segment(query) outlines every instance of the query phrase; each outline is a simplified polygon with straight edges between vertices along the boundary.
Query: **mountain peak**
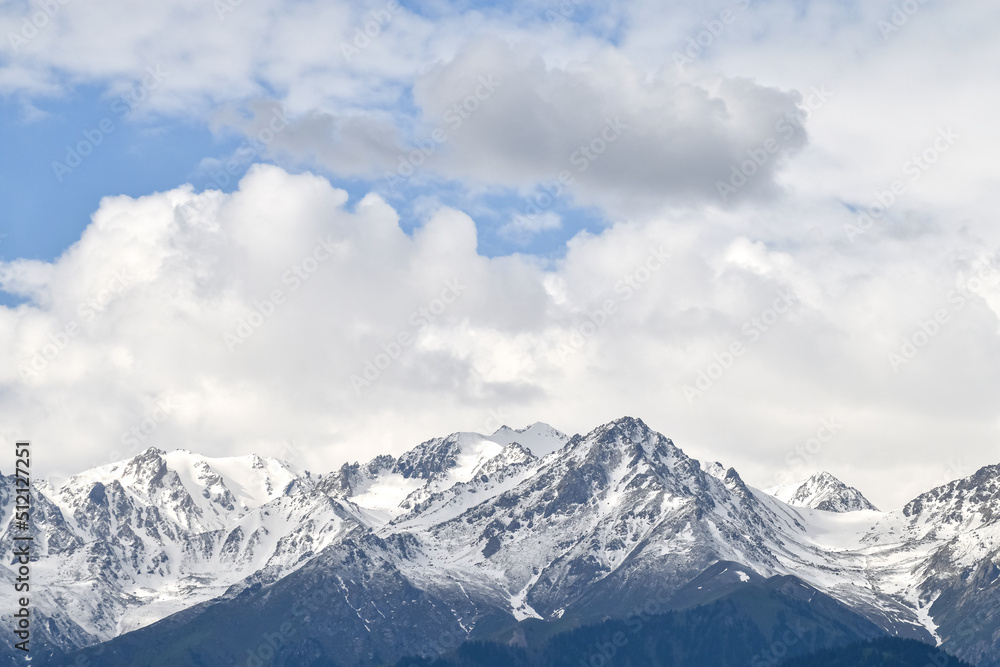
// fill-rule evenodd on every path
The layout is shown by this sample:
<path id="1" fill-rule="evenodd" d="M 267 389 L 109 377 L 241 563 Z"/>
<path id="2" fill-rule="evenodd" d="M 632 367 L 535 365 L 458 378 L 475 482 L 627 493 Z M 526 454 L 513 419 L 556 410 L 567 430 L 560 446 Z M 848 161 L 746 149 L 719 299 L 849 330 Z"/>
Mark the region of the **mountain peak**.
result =
<path id="1" fill-rule="evenodd" d="M 595 436 L 600 442 L 621 441 L 636 444 L 646 440 L 655 433 L 640 419 L 625 416 L 599 426 L 587 435 L 587 440 Z"/>
<path id="2" fill-rule="evenodd" d="M 707 474 L 720 480 L 724 480 L 727 474 L 728 468 L 719 462 L 702 461 L 700 464 L 701 469 Z"/>
<path id="3" fill-rule="evenodd" d="M 505 425 L 501 427 L 491 435 L 486 438 L 502 446 L 506 446 L 515 442 L 526 448 L 534 456 L 540 458 L 560 449 L 570 439 L 566 435 L 544 422 L 536 422 L 522 429 L 513 429 Z"/>
<path id="4" fill-rule="evenodd" d="M 502 447 L 478 434 L 465 432 L 456 432 L 445 437 L 428 440 L 403 454 L 397 459 L 393 470 L 400 473 L 403 477 L 428 480 L 437 479 L 457 471 L 471 471 L 480 460 L 499 453 Z"/>
<path id="5" fill-rule="evenodd" d="M 1000 464 L 982 467 L 969 477 L 956 480 L 922 494 L 907 504 L 903 510 L 903 514 L 908 517 L 926 513 L 930 516 L 934 516 L 936 521 L 944 523 L 960 523 L 970 519 L 972 515 L 977 514 L 985 521 L 990 522 L 1000 515 Z"/>
<path id="6" fill-rule="evenodd" d="M 138 454 L 132 458 L 137 459 L 144 459 L 151 458 L 159 456 L 161 457 L 166 455 L 166 451 L 157 447 L 151 446 Z"/>
<path id="7" fill-rule="evenodd" d="M 574 436 L 567 444 L 567 454 L 573 451 L 573 456 L 583 463 L 598 465 L 609 471 L 624 463 L 630 468 L 637 466 L 650 466 L 661 473 L 670 474 L 666 472 L 679 463 L 685 469 L 698 464 L 685 455 L 670 439 L 653 430 L 640 420 L 626 416 L 599 426 L 587 434 Z"/>
<path id="8" fill-rule="evenodd" d="M 423 635 L 448 632 L 463 640 L 480 618 L 511 624 L 529 618 L 558 619 L 565 624 L 635 613 L 655 593 L 661 609 L 700 605 L 730 595 L 745 597 L 756 589 L 779 590 L 805 604 L 824 591 L 837 593 L 845 604 L 891 633 L 937 640 L 967 618 L 993 618 L 1000 581 L 995 557 L 1000 513 L 1000 466 L 993 466 L 924 494 L 902 512 L 854 512 L 874 508 L 862 495 L 826 471 L 766 496 L 747 486 L 735 468 L 693 459 L 641 420 L 625 416 L 570 439 L 543 422 L 486 435 L 460 432 L 426 441 L 401 456 L 380 455 L 365 464 L 351 463 L 315 480 L 280 460 L 254 455 L 212 458 L 180 450 L 147 449 L 130 460 L 82 472 L 49 494 L 38 487 L 38 538 L 54 593 L 43 600 L 40 628 L 57 627 L 67 600 L 81 599 L 81 633 L 60 639 L 66 647 L 121 634 L 148 638 L 169 627 L 192 628 L 185 621 L 151 624 L 178 609 L 202 623 L 201 610 L 236 609 L 224 622 L 210 615 L 202 627 L 238 626 L 248 618 L 283 618 L 304 589 L 335 591 L 315 614 L 337 632 L 326 655 L 342 660 L 344 647 L 368 641 L 350 656 L 351 664 L 367 664 L 385 637 L 411 648 L 427 646 Z M 232 664 L 236 654 L 206 657 L 202 664 Z M 0 494 L 0 517 L 9 516 L 13 496 Z M 780 501 L 826 511 L 793 511 Z M 122 664 L 150 664 L 144 657 L 128 656 Z"/>
<path id="9" fill-rule="evenodd" d="M 848 486 L 830 473 L 824 471 L 814 474 L 802 482 L 774 488 L 767 492 L 790 505 L 840 513 L 864 510 L 878 511 L 876 507 L 856 489 Z"/>
<path id="10" fill-rule="evenodd" d="M 610 422 L 608 425 L 618 428 L 637 429 L 644 431 L 648 431 L 652 430 L 639 418 L 635 418 L 630 416 L 624 416 Z"/>

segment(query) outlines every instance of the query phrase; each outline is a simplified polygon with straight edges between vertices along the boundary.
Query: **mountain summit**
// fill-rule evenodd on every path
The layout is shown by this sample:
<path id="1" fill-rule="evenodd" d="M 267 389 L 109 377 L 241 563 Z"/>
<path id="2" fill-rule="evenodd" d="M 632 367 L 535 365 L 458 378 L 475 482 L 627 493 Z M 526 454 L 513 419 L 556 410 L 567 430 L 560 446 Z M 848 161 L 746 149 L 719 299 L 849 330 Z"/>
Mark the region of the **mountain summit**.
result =
<path id="1" fill-rule="evenodd" d="M 524 429 L 501 428 L 489 435 L 459 432 L 425 441 L 399 456 L 382 455 L 315 476 L 280 461 L 255 456 L 220 458 L 150 449 L 129 460 L 81 473 L 55 489 L 40 481 L 33 490 L 37 577 L 46 583 L 34 596 L 39 660 L 67 664 L 110 646 L 93 665 L 171 664 L 247 664 L 248 637 L 267 636 L 291 618 L 300 624 L 281 649 L 281 664 L 386 664 L 408 655 L 435 656 L 467 639 L 519 640 L 531 623 L 570 626 L 630 616 L 667 600 L 701 604 L 771 578 L 810 601 L 817 590 L 882 633 L 934 642 L 975 661 L 1000 651 L 1000 609 L 998 476 L 994 467 L 922 495 L 899 511 L 879 512 L 858 492 L 825 472 L 773 495 L 750 488 L 733 467 L 697 461 L 639 419 L 624 417 L 572 438 L 540 422 Z M 0 494 L 0 525 L 10 524 L 12 497 Z M 10 526 L 0 537 L 0 548 L 12 549 Z M 0 573 L 8 581 L 14 576 L 6 565 Z M 224 629 L 244 628 L 239 637 Z"/>
<path id="2" fill-rule="evenodd" d="M 768 492 L 789 505 L 833 512 L 851 512 L 865 510 L 878 511 L 876 507 L 866 499 L 860 491 L 845 484 L 828 472 L 820 472 L 799 483 L 769 489 Z"/>

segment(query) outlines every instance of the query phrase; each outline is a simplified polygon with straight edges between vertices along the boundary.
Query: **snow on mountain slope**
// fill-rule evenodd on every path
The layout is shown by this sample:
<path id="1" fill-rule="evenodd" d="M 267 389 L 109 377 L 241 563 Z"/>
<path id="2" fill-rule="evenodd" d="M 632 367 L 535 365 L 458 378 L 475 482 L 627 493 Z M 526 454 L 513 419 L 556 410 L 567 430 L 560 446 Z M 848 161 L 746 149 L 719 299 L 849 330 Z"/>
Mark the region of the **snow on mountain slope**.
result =
<path id="1" fill-rule="evenodd" d="M 918 597 L 929 605 L 928 616 L 933 622 L 945 648 L 976 664 L 1000 665 L 1000 464 L 982 468 L 969 477 L 951 482 L 922 494 L 906 505 L 900 513 L 906 520 L 906 534 L 909 539 L 937 545 L 930 557 L 914 569 Z"/>
<path id="2" fill-rule="evenodd" d="M 933 626 L 926 623 L 915 591 L 917 581 L 911 574 L 914 568 L 929 557 L 935 548 L 934 544 L 910 540 L 903 536 L 905 525 L 897 513 L 885 513 L 869 510 L 840 513 L 788 505 L 763 492 L 756 492 L 758 499 L 773 510 L 785 525 L 777 529 L 783 534 L 784 548 L 776 553 L 783 572 L 798 576 L 861 613 L 891 634 L 928 640 L 932 638 Z"/>
<path id="3" fill-rule="evenodd" d="M 92 643 L 150 623 L 196 603 L 243 590 L 265 590 L 318 558 L 331 567 L 351 563 L 342 573 L 322 571 L 322 576 L 338 576 L 353 602 L 403 586 L 418 592 L 445 626 L 473 633 L 481 622 L 495 629 L 529 617 L 580 621 L 631 613 L 653 594 L 673 593 L 716 562 L 737 563 L 762 576 L 792 574 L 849 605 L 891 633 L 953 643 L 961 652 L 962 615 L 991 618 L 1000 590 L 1000 465 L 923 494 L 898 512 L 878 512 L 858 492 L 825 473 L 772 495 L 748 487 L 733 468 L 695 460 L 640 420 L 626 417 L 570 438 L 541 423 L 519 430 L 503 427 L 490 436 L 461 432 L 427 441 L 398 457 L 380 456 L 316 477 L 277 460 L 248 456 L 214 460 L 184 451 L 147 450 L 133 459 L 82 473 L 57 489 L 36 485 L 35 534 L 41 555 L 36 571 L 50 584 L 38 599 L 40 617 L 52 620 L 54 642 L 70 646 Z M 360 620 L 368 633 L 399 631 L 384 625 L 395 611 L 386 600 L 407 604 L 408 594 L 383 597 L 363 619 L 352 602 L 335 613 Z M 359 546 L 387 577 L 354 580 Z M 0 547 L 10 548 L 10 530 L 4 527 Z"/>
<path id="4" fill-rule="evenodd" d="M 510 479 L 516 483 L 483 502 L 468 505 L 461 513 L 450 512 L 444 520 L 409 536 L 422 547 L 423 560 L 401 566 L 414 581 L 448 571 L 454 579 L 484 581 L 511 601 L 509 611 L 516 617 L 535 616 L 549 618 L 580 602 L 591 587 L 620 569 L 639 573 L 626 586 L 641 589 L 665 577 L 687 580 L 722 556 L 765 563 L 765 567 L 778 565 L 757 533 L 776 539 L 762 523 L 753 532 L 746 529 L 758 504 L 732 470 L 726 482 L 707 475 L 668 439 L 649 430 L 641 421 L 625 418 L 570 440 L 556 456 L 526 463 L 525 473 Z M 422 524 L 419 509 L 383 530 L 408 530 Z M 632 604 L 630 596 L 618 596 L 621 607 Z"/>
<path id="5" fill-rule="evenodd" d="M 719 462 L 700 462 L 701 469 L 708 474 L 721 480 L 725 478 L 728 469 Z"/>
<path id="6" fill-rule="evenodd" d="M 424 442 L 398 458 L 380 456 L 366 464 L 346 464 L 337 472 L 325 477 L 320 483 L 322 488 L 333 495 L 344 498 L 366 511 L 374 523 L 381 525 L 399 517 L 434 496 L 459 484 L 467 484 L 513 444 L 520 445 L 523 451 L 534 458 L 549 454 L 561 447 L 568 437 L 547 425 L 539 422 L 519 431 L 503 426 L 491 436 L 462 432 Z"/>
<path id="7" fill-rule="evenodd" d="M 768 489 L 767 493 L 790 505 L 834 512 L 849 512 L 865 510 L 878 510 L 856 489 L 848 486 L 826 471 L 813 475 L 804 481 L 796 484 L 785 485 Z"/>
<path id="8" fill-rule="evenodd" d="M 486 502 L 505 492 L 512 490 L 521 482 L 533 475 L 537 469 L 538 459 L 516 442 L 504 447 L 500 454 L 480 464 L 468 482 L 460 482 L 440 492 L 433 493 L 422 502 L 412 506 L 409 511 L 397 516 L 383 532 L 392 533 L 404 530 L 420 530 L 452 519 L 463 514 L 471 508 Z"/>
<path id="9" fill-rule="evenodd" d="M 46 495 L 39 486 L 34 489 L 32 524 L 38 558 L 32 573 L 46 584 L 33 598 L 38 614 L 54 618 L 65 612 L 87 637 L 105 639 L 157 620 L 196 603 L 216 597 L 251 575 L 270 582 L 288 574 L 345 530 L 359 524 L 354 512 L 314 488 L 312 480 L 281 461 L 254 456 L 213 459 L 182 451 L 169 453 L 150 448 L 128 461 L 107 465 L 70 478 L 65 484 Z M 9 527 L 0 538 L 1 547 L 10 550 L 13 535 Z"/>
<path id="10" fill-rule="evenodd" d="M 567 435 L 542 422 L 537 422 L 523 429 L 512 429 L 507 426 L 503 426 L 487 438 L 503 446 L 516 442 L 531 452 L 535 457 L 542 458 L 547 455 L 562 448 L 569 439 Z"/>
<path id="11" fill-rule="evenodd" d="M 98 502 L 105 498 L 109 486 L 116 485 L 124 489 L 129 496 L 156 506 L 160 514 L 186 529 L 201 531 L 222 528 L 235 516 L 239 516 L 284 494 L 287 487 L 303 476 L 302 472 L 292 468 L 289 464 L 272 459 L 265 460 L 255 455 L 248 456 L 211 459 L 183 450 L 167 453 L 157 449 L 149 449 L 129 461 L 109 464 L 70 478 L 52 497 L 57 506 L 68 511 L 77 528 L 85 528 L 88 518 L 77 514 L 85 497 Z"/>
<path id="12" fill-rule="evenodd" d="M 235 586 L 273 582 L 287 575 L 354 528 L 372 530 L 415 508 L 433 506 L 436 516 L 457 512 L 478 492 L 478 499 L 488 499 L 490 487 L 504 488 L 504 478 L 536 458 L 514 440 L 524 439 L 545 450 L 566 437 L 542 423 L 519 431 L 501 429 L 495 438 L 464 432 L 427 441 L 397 459 L 383 455 L 362 466 L 345 466 L 336 474 L 315 478 L 285 462 L 256 456 L 209 458 L 184 450 L 148 449 L 130 460 L 109 464 L 73 476 L 56 490 L 40 480 L 35 489 L 34 529 L 41 556 L 34 570 L 48 585 L 35 599 L 39 614 L 63 628 L 52 645 L 82 645 L 106 639 L 146 625 L 198 603 L 215 598 Z M 9 519 L 10 498 L 0 496 L 0 518 Z M 13 534 L 5 524 L 0 544 L 9 550 Z"/>

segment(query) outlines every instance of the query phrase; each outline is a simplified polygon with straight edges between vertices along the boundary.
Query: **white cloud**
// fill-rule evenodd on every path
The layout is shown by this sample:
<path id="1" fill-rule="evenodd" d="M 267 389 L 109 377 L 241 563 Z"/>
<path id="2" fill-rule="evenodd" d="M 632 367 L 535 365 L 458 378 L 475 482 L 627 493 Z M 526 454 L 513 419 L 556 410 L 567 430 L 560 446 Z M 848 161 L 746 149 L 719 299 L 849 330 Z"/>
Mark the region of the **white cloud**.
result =
<path id="1" fill-rule="evenodd" d="M 686 66 L 677 69 L 672 58 L 735 1 L 610 4 L 587 25 L 549 25 L 526 3 L 505 12 L 457 12 L 442 4 L 400 13 L 348 61 L 342 49 L 381 4 L 244 2 L 221 22 L 210 2 L 179 0 L 142 8 L 111 1 L 69 4 L 19 51 L 3 41 L 0 90 L 32 103 L 91 82 L 118 94 L 154 65 L 170 75 L 142 108 L 256 135 L 279 106 L 291 122 L 260 152 L 295 165 L 312 162 L 336 174 L 382 178 L 439 128 L 448 136 L 414 169 L 413 184 L 449 181 L 472 192 L 509 188 L 528 193 L 570 171 L 572 198 L 620 222 L 597 234 L 578 234 L 552 266 L 524 255 L 490 259 L 478 255 L 476 226 L 466 214 L 433 206 L 433 188 L 418 204 L 428 221 L 411 236 L 401 231 L 395 210 L 373 194 L 355 205 L 322 178 L 258 166 L 233 195 L 197 195 L 185 187 L 141 198 L 106 198 L 79 242 L 54 262 L 16 261 L 0 265 L 3 288 L 30 297 L 30 305 L 0 309 L 0 339 L 7 354 L 0 395 L 5 437 L 32 436 L 67 473 L 101 461 L 164 400 L 174 408 L 143 442 L 221 453 L 281 453 L 290 439 L 317 470 L 458 428 L 483 429 L 491 412 L 502 410 L 515 426 L 542 419 L 571 432 L 626 413 L 640 415 L 696 455 L 719 457 L 764 484 L 783 467 L 828 468 L 884 505 L 899 504 L 952 468 L 957 451 L 967 467 L 996 461 L 1000 290 L 993 279 L 971 290 L 977 269 L 997 263 L 997 88 L 985 74 L 1000 61 L 997 8 L 969 0 L 928 4 L 885 40 L 876 25 L 893 11 L 883 2 L 752 2 Z M 844 228 L 905 170 L 905 163 L 951 126 L 959 138 L 867 231 L 852 240 Z M 716 187 L 772 138 L 783 143 L 724 206 Z M 831 415 L 845 425 L 833 442 L 807 460 L 790 455 Z M 724 361 L 734 341 L 746 348 L 693 406 L 682 389 Z M 894 370 L 888 354 L 902 351 L 943 309 L 948 318 L 909 361 Z M 517 240 L 569 222 L 543 211 L 505 228 Z M 0 35 L 22 29 L 22 3 L 0 9 Z M 581 171 L 572 158 L 580 146 L 601 137 L 606 148 Z M 24 379 L 17 366 L 45 348 L 54 356 L 38 374 Z M 259 316 L 253 335 L 230 352 L 223 335 Z M 809 117 L 786 136 L 775 122 L 806 107 Z M 767 321 L 781 292 L 794 294 L 795 306 Z M 600 135 L 619 117 L 627 127 L 613 141 Z M 654 271 L 647 264 L 662 245 L 671 259 Z M 350 377 L 376 377 L 358 393 Z M 833 95 L 816 103 L 814 87 Z"/>
<path id="2" fill-rule="evenodd" d="M 781 117 L 795 111 L 796 94 L 725 76 L 679 81 L 669 68 L 647 75 L 617 49 L 588 36 L 540 23 L 518 26 L 519 15 L 444 12 L 433 22 L 408 10 L 390 12 L 377 3 L 364 7 L 341 3 L 242 3 L 220 19 L 211 3 L 175 0 L 143 14 L 114 0 L 96 5 L 69 3 L 24 46 L 0 45 L 8 59 L 0 68 L 0 90 L 35 96 L 88 81 L 107 87 L 110 96 L 130 89 L 152 67 L 165 76 L 143 103 L 143 111 L 231 124 L 252 135 L 258 123 L 219 113 L 219 108 L 253 106 L 256 100 L 272 98 L 294 121 L 268 148 L 347 176 L 381 177 L 400 168 L 412 151 L 428 141 L 437 149 L 429 158 L 418 157 L 420 176 L 462 180 L 468 185 L 528 187 L 568 171 L 574 179 L 571 189 L 580 200 L 630 210 L 661 206 L 663 202 L 719 201 L 716 183 L 770 138 L 778 139 L 783 151 L 758 167 L 741 194 L 773 192 L 776 166 L 803 146 L 806 136 L 801 126 L 775 130 Z M 358 29 L 370 24 L 378 11 L 384 23 L 360 50 L 355 44 Z M 24 17 L 12 6 L 0 16 L 0 32 L 17 29 Z M 106 39 L 104 26 L 115 24 L 114 39 Z M 444 141 L 430 139 L 436 129 L 444 133 Z M 345 44 L 358 52 L 345 57 Z M 406 105 L 410 91 L 417 108 Z"/>
<path id="3" fill-rule="evenodd" d="M 724 459 L 763 481 L 786 466 L 785 455 L 833 414 L 845 427 L 834 442 L 807 466 L 832 468 L 885 504 L 900 503 L 919 489 L 916 482 L 886 489 L 876 476 L 926 461 L 909 479 L 931 479 L 951 452 L 943 443 L 959 443 L 968 462 L 995 459 L 997 377 L 1000 272 L 966 293 L 962 308 L 947 301 L 956 279 L 968 286 L 970 267 L 993 256 L 953 233 L 936 240 L 885 241 L 869 251 L 892 261 L 861 260 L 845 246 L 803 241 L 793 253 L 776 248 L 772 240 L 720 233 L 739 224 L 742 213 L 666 218 L 615 225 L 599 235 L 579 234 L 556 266 L 546 270 L 528 255 L 488 259 L 477 254 L 475 225 L 465 214 L 442 208 L 411 236 L 401 232 L 395 212 L 375 195 L 348 208 L 345 194 L 321 178 L 258 166 L 231 196 L 182 188 L 137 199 L 107 198 L 79 242 L 55 262 L 17 261 L 0 265 L 3 288 L 30 296 L 33 304 L 0 309 L 0 335 L 7 353 L 0 396 L 5 438 L 32 437 L 50 473 L 69 473 L 145 444 L 196 449 L 210 454 L 285 453 L 293 440 L 304 463 L 315 470 L 411 446 L 423 437 L 459 429 L 486 429 L 492 411 L 519 425 L 542 418 L 572 432 L 624 414 L 638 414 L 697 455 Z M 948 308 L 949 322 L 896 373 L 886 359 L 940 308 Z M 746 349 L 693 405 L 683 392 L 736 341 Z M 773 323 L 766 312 L 784 291 L 795 305 Z M 942 243 L 961 253 L 950 267 L 937 261 Z M 165 401 L 171 416 L 153 427 L 150 415 Z M 44 364 L 30 365 L 35 352 L 53 357 Z"/>
<path id="4" fill-rule="evenodd" d="M 762 87 L 749 80 L 721 79 L 712 83 L 679 82 L 665 73 L 646 80 L 632 64 L 611 48 L 589 54 L 589 59 L 558 68 L 546 62 L 541 49 L 529 41 L 510 46 L 498 40 L 484 39 L 470 45 L 446 64 L 435 67 L 417 81 L 414 94 L 428 124 L 436 122 L 451 129 L 447 144 L 427 161 L 450 176 L 523 187 L 544 181 L 557 181 L 564 171 L 572 180 L 571 190 L 586 203 L 600 203 L 619 211 L 635 209 L 637 201 L 673 202 L 710 201 L 720 203 L 716 181 L 729 179 L 732 167 L 748 160 L 748 151 L 760 148 L 771 138 L 781 150 L 781 155 L 768 154 L 743 187 L 747 193 L 772 190 L 775 166 L 806 142 L 802 125 L 779 125 L 783 117 L 796 111 L 797 94 Z"/>

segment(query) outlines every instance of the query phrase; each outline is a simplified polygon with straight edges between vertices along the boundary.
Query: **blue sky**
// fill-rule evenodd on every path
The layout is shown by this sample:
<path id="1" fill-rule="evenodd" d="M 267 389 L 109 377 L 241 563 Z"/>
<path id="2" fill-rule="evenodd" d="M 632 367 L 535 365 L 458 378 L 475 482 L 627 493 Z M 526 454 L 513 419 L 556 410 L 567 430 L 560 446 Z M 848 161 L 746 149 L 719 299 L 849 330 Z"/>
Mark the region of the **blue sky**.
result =
<path id="1" fill-rule="evenodd" d="M 1000 317 L 1000 228 L 996 227 L 999 129 L 994 117 L 1000 10 L 972 0 L 918 4 L 902 15 L 895 2 L 753 0 L 425 4 L 323 1 L 237 3 L 173 0 L 138 7 L 125 0 L 61 3 L 37 30 L 26 28 L 41 10 L 26 2 L 0 6 L 0 250 L 0 437 L 30 437 L 53 454 L 44 474 L 61 475 L 128 455 L 121 438 L 164 400 L 177 408 L 143 444 L 196 449 L 205 454 L 287 454 L 291 440 L 302 465 L 321 471 L 457 430 L 482 430 L 500 414 L 515 428 L 541 420 L 572 434 L 626 414 L 641 417 L 698 458 L 722 460 L 758 487 L 827 469 L 887 508 L 954 473 L 1000 458 Z M 852 230 L 919 152 L 928 164 L 861 233 Z M 834 444 L 809 457 L 791 456 L 831 417 L 845 425 Z M 103 126 L 112 130 L 70 171 L 52 169 Z M 795 305 L 780 317 L 768 311 L 779 297 Z M 930 335 L 924 330 L 943 308 L 947 322 Z M 221 194 L 214 176 L 233 162 Z M 412 169 L 392 189 L 385 178 Z M 727 361 L 736 342 L 746 353 Z"/>
<path id="2" fill-rule="evenodd" d="M 118 195 L 139 196 L 191 183 L 197 191 L 216 188 L 230 193 L 251 164 L 269 160 L 263 155 L 241 163 L 235 177 L 225 186 L 201 165 L 204 159 L 230 157 L 246 137 L 229 129 L 213 132 L 203 121 L 171 115 L 141 115 L 141 104 L 123 104 L 120 96 L 111 98 L 97 85 L 75 88 L 58 97 L 31 100 L 30 106 L 13 94 L 0 98 L 0 123 L 4 129 L 4 146 L 0 158 L 0 196 L 5 203 L 0 229 L 7 235 L 0 246 L 0 258 L 53 260 L 80 237 L 102 197 Z M 474 194 L 459 181 L 434 179 L 416 184 L 409 181 L 391 192 L 383 179 L 344 178 L 317 165 L 285 164 L 294 171 L 309 167 L 326 174 L 356 200 L 373 190 L 382 192 L 403 214 L 402 226 L 409 231 L 421 224 L 423 211 L 414 204 L 429 200 L 475 212 L 481 233 L 480 250 L 487 257 L 520 252 L 555 258 L 565 252 L 565 242 L 580 230 L 596 231 L 607 225 L 604 216 L 592 207 L 576 206 L 566 194 L 545 208 L 563 219 L 563 227 L 523 240 L 507 239 L 496 231 L 513 217 L 524 212 L 534 197 L 546 191 L 541 186 L 526 194 L 504 187 Z M 70 151 L 97 138 L 101 140 L 79 166 L 63 172 L 52 163 L 67 164 Z M 113 131 L 105 135 L 101 130 L 102 121 L 112 123 Z M 9 295 L 0 295 L 6 304 L 20 301 Z"/>
<path id="3" fill-rule="evenodd" d="M 52 260 L 78 239 L 102 197 L 117 194 L 136 196 L 174 187 L 189 180 L 202 157 L 218 152 L 220 148 L 212 134 L 203 124 L 191 122 L 139 123 L 122 121 L 98 87 L 89 87 L 69 92 L 65 98 L 34 101 L 34 111 L 27 113 L 23 101 L 9 95 L 0 100 L 0 122 L 3 126 L 4 146 L 0 158 L 0 194 L 5 204 L 1 228 L 8 234 L 0 251 L 5 259 L 24 258 Z M 103 119 L 112 119 L 115 128 L 78 167 L 58 180 L 52 162 L 66 163 L 67 146 L 76 146 L 85 139 L 83 132 L 96 130 Z"/>

